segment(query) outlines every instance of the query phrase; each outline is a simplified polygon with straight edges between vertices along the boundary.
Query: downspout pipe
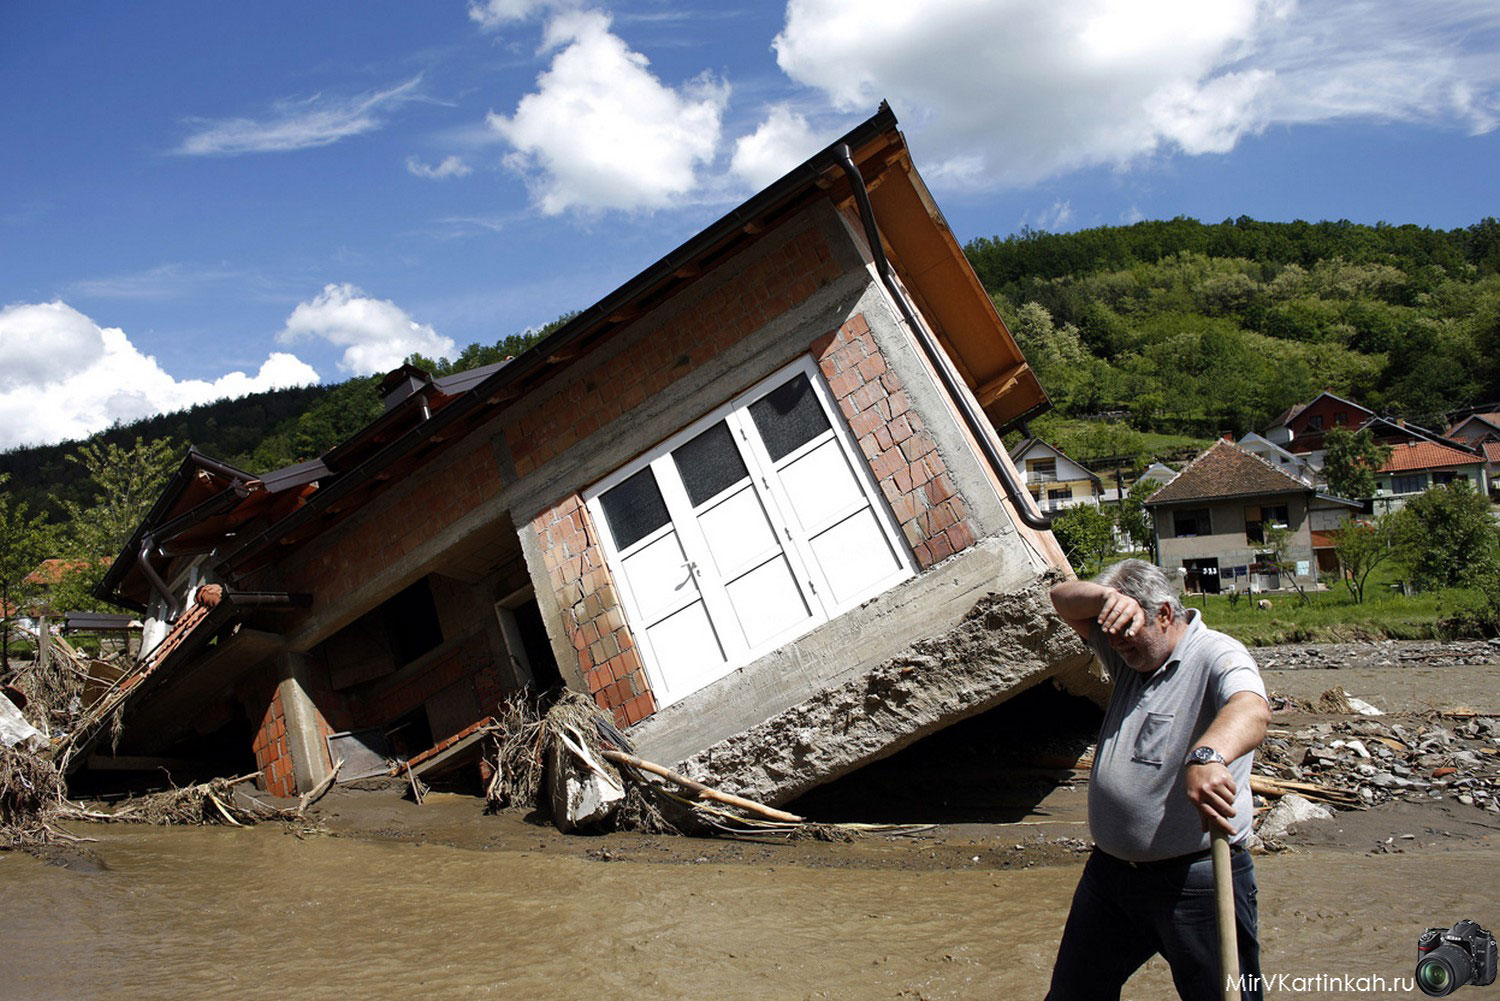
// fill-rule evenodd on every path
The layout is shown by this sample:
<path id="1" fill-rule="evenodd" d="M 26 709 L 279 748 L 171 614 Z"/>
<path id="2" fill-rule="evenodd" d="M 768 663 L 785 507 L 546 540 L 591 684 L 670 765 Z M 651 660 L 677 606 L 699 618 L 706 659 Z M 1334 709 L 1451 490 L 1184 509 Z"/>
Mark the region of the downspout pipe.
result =
<path id="1" fill-rule="evenodd" d="M 1028 526 L 1039 531 L 1050 531 L 1053 519 L 1037 510 L 1030 495 L 1018 481 L 1010 464 L 1002 455 L 994 428 L 971 397 L 947 355 L 924 324 L 918 321 L 914 308 L 897 282 L 885 254 L 864 180 L 853 160 L 849 145 L 841 144 L 836 151 L 836 161 L 847 177 L 857 203 L 864 230 L 880 279 L 894 301 L 950 396 L 958 406 L 967 426 L 1002 485 L 1021 521 Z"/>
<path id="2" fill-rule="evenodd" d="M 150 585 L 167 603 L 170 617 L 174 618 L 182 612 L 182 605 L 171 592 L 151 563 L 150 557 L 155 545 L 154 534 L 148 531 L 143 536 L 138 558 L 138 562 Z"/>

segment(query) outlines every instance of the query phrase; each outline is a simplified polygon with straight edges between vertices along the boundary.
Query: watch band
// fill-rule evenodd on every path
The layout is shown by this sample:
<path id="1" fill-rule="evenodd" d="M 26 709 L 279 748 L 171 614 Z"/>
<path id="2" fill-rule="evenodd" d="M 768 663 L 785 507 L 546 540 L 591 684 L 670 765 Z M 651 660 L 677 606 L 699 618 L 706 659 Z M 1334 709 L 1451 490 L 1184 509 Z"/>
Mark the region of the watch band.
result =
<path id="1" fill-rule="evenodd" d="M 1227 766 L 1228 762 L 1220 752 L 1206 745 L 1202 745 L 1194 749 L 1186 759 L 1185 765 L 1219 763 Z"/>

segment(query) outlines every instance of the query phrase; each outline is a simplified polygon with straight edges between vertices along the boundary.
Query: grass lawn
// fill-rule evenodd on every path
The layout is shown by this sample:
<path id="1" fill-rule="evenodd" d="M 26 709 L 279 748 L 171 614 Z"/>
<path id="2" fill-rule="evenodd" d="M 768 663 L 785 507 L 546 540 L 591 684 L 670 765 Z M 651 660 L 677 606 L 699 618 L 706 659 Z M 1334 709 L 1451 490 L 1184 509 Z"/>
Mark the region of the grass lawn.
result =
<path id="1" fill-rule="evenodd" d="M 1305 606 L 1295 591 L 1241 596 L 1236 603 L 1227 595 L 1183 594 L 1184 605 L 1202 610 L 1207 624 L 1251 646 L 1296 642 L 1337 642 L 1362 640 L 1451 638 L 1439 633 L 1439 621 L 1455 612 L 1461 605 L 1478 600 L 1477 592 L 1452 589 L 1406 596 L 1393 589 L 1394 575 L 1384 566 L 1372 574 L 1367 584 L 1364 602 L 1357 605 L 1346 587 L 1340 585 L 1325 591 L 1309 591 Z M 1255 602 L 1263 598 L 1272 602 L 1269 610 L 1260 609 Z"/>

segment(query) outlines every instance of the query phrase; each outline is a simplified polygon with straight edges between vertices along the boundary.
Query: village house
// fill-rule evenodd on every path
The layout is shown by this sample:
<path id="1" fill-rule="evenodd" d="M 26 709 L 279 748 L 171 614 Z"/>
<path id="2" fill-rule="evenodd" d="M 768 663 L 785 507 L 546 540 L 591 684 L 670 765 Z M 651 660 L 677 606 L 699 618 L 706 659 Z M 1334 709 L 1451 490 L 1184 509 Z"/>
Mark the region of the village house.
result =
<path id="1" fill-rule="evenodd" d="M 1059 449 L 1039 438 L 1027 438 L 1010 451 L 1010 459 L 1021 473 L 1023 483 L 1041 511 L 1054 512 L 1082 504 L 1097 506 L 1105 499 L 1106 490 L 1100 477 L 1069 457 Z M 1107 499 L 1111 502 L 1118 502 L 1118 489 L 1111 487 Z"/>
<path id="2" fill-rule="evenodd" d="M 1491 489 L 1484 455 L 1425 440 L 1415 440 L 1392 445 L 1389 457 L 1376 473 L 1377 489 L 1373 502 L 1374 513 L 1383 514 L 1398 510 L 1411 498 L 1434 486 L 1440 486 L 1459 480 L 1466 481 L 1476 490 L 1484 494 Z"/>
<path id="3" fill-rule="evenodd" d="M 1230 590 L 1275 590 L 1293 587 L 1293 582 L 1273 564 L 1273 555 L 1266 545 L 1268 527 L 1290 531 L 1285 557 L 1301 587 L 1316 588 L 1318 572 L 1336 566 L 1327 532 L 1360 510 L 1359 503 L 1318 494 L 1313 486 L 1224 439 L 1203 452 L 1145 502 L 1152 514 L 1160 565 L 1169 572 L 1178 572 L 1186 591 L 1213 593 Z"/>
<path id="4" fill-rule="evenodd" d="M 1316 472 L 1306 456 L 1299 455 L 1255 432 L 1247 432 L 1237 443 L 1240 448 L 1263 459 L 1272 465 L 1312 486 L 1316 480 Z"/>
<path id="5" fill-rule="evenodd" d="M 1271 422 L 1262 435 L 1268 441 L 1300 457 L 1315 470 L 1321 470 L 1324 453 L 1324 436 L 1329 429 L 1341 428 L 1352 432 L 1377 415 L 1372 410 L 1325 390 L 1308 403 L 1291 407 Z"/>
<path id="6" fill-rule="evenodd" d="M 1495 499 L 1500 499 L 1500 412 L 1486 412 L 1472 414 L 1449 427 L 1445 433 L 1446 438 L 1478 451 L 1485 459 L 1485 478 L 1489 485 L 1489 492 Z"/>
<path id="7" fill-rule="evenodd" d="M 894 117 L 885 109 L 649 267 L 515 360 L 441 379 L 406 365 L 384 379 L 385 414 L 317 459 L 258 475 L 191 453 L 106 577 L 100 594 L 146 617 L 149 652 L 119 690 L 120 754 L 164 763 L 215 755 L 223 771 L 260 771 L 264 787 L 283 796 L 315 785 L 342 758 L 341 780 L 399 759 L 426 770 L 454 761 L 506 693 L 561 684 L 591 697 L 627 734 L 642 755 L 777 803 L 1047 679 L 1098 696 L 1085 651 L 1050 612 L 1045 589 L 1067 565 L 999 442 L 999 433 L 1046 409 L 1046 398 L 915 169 Z M 906 659 L 914 642 L 955 627 L 991 593 L 992 654 Z"/>

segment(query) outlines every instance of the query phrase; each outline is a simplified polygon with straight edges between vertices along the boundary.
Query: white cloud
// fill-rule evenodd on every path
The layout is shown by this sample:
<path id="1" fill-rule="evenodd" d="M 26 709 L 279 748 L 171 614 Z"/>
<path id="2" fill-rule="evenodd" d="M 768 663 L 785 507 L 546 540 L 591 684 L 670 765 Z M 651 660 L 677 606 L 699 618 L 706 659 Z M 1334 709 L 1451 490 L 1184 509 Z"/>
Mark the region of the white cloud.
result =
<path id="1" fill-rule="evenodd" d="M 817 138 L 805 117 L 784 104 L 772 106 L 767 117 L 755 132 L 736 140 L 730 171 L 757 189 L 766 186 L 809 157 L 820 148 Z"/>
<path id="2" fill-rule="evenodd" d="M 1495 54 L 1500 8 L 1457 0 L 1402 5 L 1370 0 L 1299 5 L 1291 0 L 1078 0 L 1002 0 L 982 4 L 967 0 L 789 0 L 784 27 L 773 42 L 779 65 L 793 80 L 822 92 L 837 110 L 868 113 L 882 97 L 892 102 L 934 178 L 974 187 L 1025 184 L 1087 166 L 1127 166 L 1143 157 L 1170 152 L 1219 153 L 1274 123 L 1321 123 L 1350 118 L 1455 124 L 1485 132 L 1500 124 L 1500 60 Z"/>
<path id="3" fill-rule="evenodd" d="M 485 31 L 495 30 L 507 24 L 526 20 L 542 11 L 575 6 L 570 0 L 470 0 L 468 7 L 468 16 Z"/>
<path id="4" fill-rule="evenodd" d="M 1048 209 L 1025 213 L 1021 221 L 1024 226 L 1047 232 L 1065 232 L 1073 221 L 1075 214 L 1070 201 L 1056 199 Z"/>
<path id="5" fill-rule="evenodd" d="M 270 115 L 262 119 L 234 118 L 209 122 L 183 142 L 175 152 L 188 155 L 231 155 L 265 152 L 283 152 L 327 145 L 349 137 L 377 130 L 384 125 L 385 113 L 392 107 L 416 98 L 415 91 L 421 80 L 419 76 L 385 90 L 346 98 L 326 98 L 319 94 L 306 99 L 279 101 Z"/>
<path id="6" fill-rule="evenodd" d="M 526 177 L 544 214 L 557 214 L 567 210 L 652 209 L 665 207 L 691 194 L 698 182 L 697 169 L 713 160 L 719 141 L 722 114 L 728 98 L 728 86 L 704 74 L 674 90 L 648 71 L 649 60 L 611 32 L 609 16 L 591 11 L 559 14 L 546 27 L 542 52 L 557 50 L 550 67 L 538 77 L 536 91 L 523 97 L 511 117 L 490 113 L 489 125 L 515 149 L 504 162 Z"/>
<path id="7" fill-rule="evenodd" d="M 463 177 L 472 173 L 472 168 L 461 158 L 455 155 L 446 157 L 442 162 L 435 166 L 427 165 L 414 156 L 410 157 L 406 160 L 406 169 L 415 176 L 430 179 L 443 179 L 451 177 Z"/>
<path id="8" fill-rule="evenodd" d="M 327 284 L 318 296 L 295 307 L 277 337 L 278 342 L 288 344 L 308 338 L 322 340 L 345 349 L 338 367 L 354 376 L 387 371 L 401 364 L 407 356 L 416 352 L 432 358 L 451 356 L 455 349 L 454 341 L 437 333 L 431 325 L 419 324 L 392 301 L 370 298 L 354 285 L 344 284 Z"/>
<path id="9" fill-rule="evenodd" d="M 139 351 L 120 328 L 104 328 L 60 300 L 49 303 L 16 304 L 0 309 L 0 449 L 86 437 L 118 421 L 125 422 L 222 398 L 317 382 L 319 374 L 292 354 L 272 352 L 255 375 L 234 371 L 214 380 L 175 380 L 150 356 Z"/>

